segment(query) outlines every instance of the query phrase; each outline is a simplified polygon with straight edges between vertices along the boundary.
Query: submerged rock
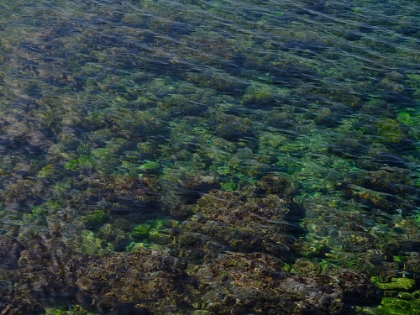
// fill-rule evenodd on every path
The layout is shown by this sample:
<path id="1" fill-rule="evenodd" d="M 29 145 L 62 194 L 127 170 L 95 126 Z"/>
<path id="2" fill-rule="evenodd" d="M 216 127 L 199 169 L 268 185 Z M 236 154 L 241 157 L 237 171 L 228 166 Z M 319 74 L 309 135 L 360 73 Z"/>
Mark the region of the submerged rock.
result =
<path id="1" fill-rule="evenodd" d="M 81 254 L 71 250 L 56 237 L 44 238 L 33 234 L 32 239 L 27 241 L 26 248 L 22 248 L 17 262 L 20 269 L 2 267 L 1 296 L 0 303 L 4 314 L 39 314 L 55 300 L 66 301 L 79 304 L 86 309 L 104 314 L 159 314 L 178 309 L 183 313 L 190 313 L 200 311 L 218 314 L 241 313 L 290 314 L 339 314 L 343 306 L 346 297 L 356 294 L 364 296 L 373 290 L 373 285 L 365 282 L 362 275 L 352 271 L 341 270 L 331 276 L 325 275 L 292 275 L 282 270 L 282 262 L 270 254 L 255 253 L 251 254 L 235 253 L 227 253 L 207 256 L 199 265 L 191 265 L 184 259 L 171 256 L 166 252 L 143 249 L 133 253 L 119 253 L 96 256 Z M 7 245 L 18 242 L 8 237 L 0 237 L 0 251 L 7 250 Z"/>
<path id="2" fill-rule="evenodd" d="M 364 273 L 335 266 L 326 267 L 322 263 L 307 273 L 304 261 L 300 258 L 289 273 L 290 265 L 300 256 L 294 251 L 302 246 L 296 238 L 299 228 L 296 222 L 297 209 L 292 200 L 294 189 L 288 178 L 270 175 L 240 191 L 230 192 L 215 189 L 200 197 L 192 208 L 195 214 L 179 225 L 175 220 L 151 220 L 133 226 L 111 213 L 105 222 L 105 211 L 95 210 L 88 212 L 83 220 L 68 223 L 58 218 L 47 218 L 51 233 L 45 230 L 22 229 L 17 239 L 7 235 L 0 236 L 0 253 L 9 253 L 1 260 L 3 302 L 4 309 L 15 309 L 18 304 L 22 313 L 7 312 L 3 314 L 36 314 L 48 307 L 56 307 L 56 301 L 80 305 L 86 310 L 103 314 L 161 314 L 175 312 L 182 314 L 200 313 L 227 314 L 255 313 L 300 315 L 309 314 L 339 314 L 350 301 L 368 299 L 375 297 L 374 285 Z M 84 229 L 87 220 L 102 225 L 89 230 Z M 131 238 L 151 242 L 147 244 L 130 244 Z M 127 187 L 128 183 L 116 186 L 114 191 Z M 76 238 L 70 234 L 70 230 L 81 235 Z M 122 252 L 126 247 L 134 252 Z M 14 295 L 23 299 L 14 299 Z"/>

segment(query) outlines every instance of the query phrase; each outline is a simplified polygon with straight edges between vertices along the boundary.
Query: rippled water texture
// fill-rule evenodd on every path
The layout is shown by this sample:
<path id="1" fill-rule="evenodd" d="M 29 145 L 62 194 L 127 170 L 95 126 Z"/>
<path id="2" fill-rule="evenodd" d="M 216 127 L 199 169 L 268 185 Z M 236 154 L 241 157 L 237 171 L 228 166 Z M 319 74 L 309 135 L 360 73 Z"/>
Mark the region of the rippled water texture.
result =
<path id="1" fill-rule="evenodd" d="M 0 314 L 188 314 L 199 315 L 222 314 L 420 314 L 420 1 L 377 1 L 257 0 L 251 1 L 159 0 L 151 1 L 83 0 L 0 1 Z"/>

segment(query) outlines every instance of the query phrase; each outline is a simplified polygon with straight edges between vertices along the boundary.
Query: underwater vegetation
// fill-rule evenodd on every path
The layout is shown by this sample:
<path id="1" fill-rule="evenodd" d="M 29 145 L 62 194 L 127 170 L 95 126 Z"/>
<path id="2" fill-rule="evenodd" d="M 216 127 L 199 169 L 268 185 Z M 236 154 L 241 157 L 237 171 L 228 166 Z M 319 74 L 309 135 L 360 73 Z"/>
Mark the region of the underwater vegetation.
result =
<path id="1" fill-rule="evenodd" d="M 4 0 L 0 5 L 0 308 L 4 315 L 137 314 L 380 314 L 416 314 L 420 313 L 420 37 L 419 3 L 414 1 L 311 1 L 148 1 L 82 1 L 48 0 L 38 2 Z"/>

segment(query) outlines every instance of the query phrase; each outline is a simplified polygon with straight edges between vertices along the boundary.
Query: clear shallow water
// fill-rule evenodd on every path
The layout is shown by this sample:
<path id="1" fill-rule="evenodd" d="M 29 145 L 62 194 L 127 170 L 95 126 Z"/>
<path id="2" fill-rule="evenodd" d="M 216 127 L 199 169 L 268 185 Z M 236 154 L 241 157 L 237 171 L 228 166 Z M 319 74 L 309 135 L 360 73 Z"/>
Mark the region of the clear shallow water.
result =
<path id="1" fill-rule="evenodd" d="M 420 310 L 419 176 L 420 24 L 418 1 L 350 1 L 345 3 L 330 1 L 187 1 L 183 2 L 157 1 L 2 1 L 0 8 L 1 177 L 0 308 L 7 314 L 230 314 L 418 314 Z"/>

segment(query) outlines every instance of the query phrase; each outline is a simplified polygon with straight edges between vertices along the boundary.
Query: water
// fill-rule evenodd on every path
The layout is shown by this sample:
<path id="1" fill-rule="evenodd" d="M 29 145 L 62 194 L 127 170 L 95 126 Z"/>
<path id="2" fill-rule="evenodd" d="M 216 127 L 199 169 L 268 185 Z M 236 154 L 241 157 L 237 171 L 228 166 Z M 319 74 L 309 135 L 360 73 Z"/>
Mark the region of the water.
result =
<path id="1" fill-rule="evenodd" d="M 420 314 L 420 22 L 418 1 L 198 1 L 116 1 L 49 1 L 3 0 L 0 4 L 0 114 L 0 230 L 0 308 L 4 314 Z"/>

